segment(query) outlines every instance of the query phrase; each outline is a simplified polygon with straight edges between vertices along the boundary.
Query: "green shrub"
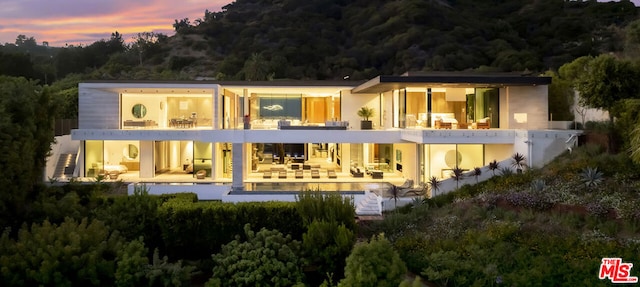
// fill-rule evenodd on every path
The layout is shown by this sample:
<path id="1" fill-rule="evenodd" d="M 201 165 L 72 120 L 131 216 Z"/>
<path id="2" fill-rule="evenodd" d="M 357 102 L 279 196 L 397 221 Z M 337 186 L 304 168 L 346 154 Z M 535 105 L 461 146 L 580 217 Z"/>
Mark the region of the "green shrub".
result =
<path id="1" fill-rule="evenodd" d="M 190 266 L 183 266 L 181 261 L 174 263 L 169 262 L 167 257 L 160 258 L 158 249 L 154 250 L 151 265 L 147 257 L 147 249 L 142 242 L 142 238 L 135 240 L 126 245 L 123 251 L 118 257 L 117 266 L 115 275 L 116 281 L 116 286 L 121 287 L 154 286 L 190 286 L 190 281 L 194 268 Z"/>
<path id="2" fill-rule="evenodd" d="M 165 250 L 170 258 L 203 259 L 205 254 L 211 254 L 220 250 L 220 246 L 231 241 L 238 234 L 243 234 L 243 226 L 248 223 L 257 228 L 278 229 L 282 232 L 290 235 L 295 239 L 300 239 L 304 230 L 301 219 L 296 210 L 294 203 L 286 202 L 248 202 L 244 203 L 200 202 L 194 203 L 184 198 L 173 198 L 163 203 L 158 210 L 158 221 Z"/>
<path id="3" fill-rule="evenodd" d="M 369 242 L 356 244 L 351 254 L 347 257 L 345 271 L 345 278 L 341 280 L 338 286 L 345 287 L 383 287 L 387 286 L 392 287 L 397 287 L 402 281 L 407 271 L 406 267 L 404 263 L 389 241 L 383 235 L 373 236 Z"/>
<path id="4" fill-rule="evenodd" d="M 102 222 L 83 219 L 80 223 L 72 219 L 68 219 L 59 225 L 52 224 L 46 221 L 41 224 L 32 224 L 30 229 L 25 225 L 18 232 L 17 240 L 10 239 L 7 231 L 2 235 L 0 251 L 0 286 L 103 286 L 114 285 L 115 260 L 125 244 L 122 237 L 116 233 L 111 233 Z"/>
<path id="5" fill-rule="evenodd" d="M 137 190 L 133 195 L 112 197 L 101 207 L 95 210 L 95 215 L 97 219 L 102 221 L 109 226 L 111 230 L 117 230 L 128 240 L 133 240 L 144 236 L 145 246 L 154 249 L 163 247 L 158 218 L 158 209 L 163 198 L 157 196 L 149 195 L 145 189 Z M 187 198 L 188 195 L 183 197 Z"/>
<path id="6" fill-rule="evenodd" d="M 345 226 L 354 232 L 356 226 L 355 219 L 355 210 L 352 198 L 347 197 L 343 197 L 340 193 L 334 192 L 323 193 L 318 190 L 314 191 L 308 190 L 298 194 L 296 204 L 296 209 L 303 221 L 305 226 L 309 226 L 313 221 L 317 220 L 329 222 L 336 222 Z"/>
<path id="7" fill-rule="evenodd" d="M 301 267 L 302 261 L 299 256 L 300 250 L 300 243 L 289 236 L 285 236 L 277 230 L 262 229 L 256 233 L 252 232 L 249 223 L 243 227 L 247 241 L 242 241 L 239 236 L 234 240 L 222 246 L 221 252 L 213 255 L 215 266 L 213 270 L 213 277 L 207 282 L 206 286 L 235 286 L 239 287 L 268 286 L 287 286 L 302 285 L 303 275 Z"/>
<path id="8" fill-rule="evenodd" d="M 333 274 L 333 278 L 342 278 L 345 265 L 345 260 L 351 251 L 355 242 L 356 238 L 354 233 L 343 225 L 334 221 L 330 222 L 320 221 L 316 220 L 309 225 L 307 232 L 303 234 L 303 239 L 302 244 L 304 256 L 308 264 L 316 270 L 320 275 Z"/>

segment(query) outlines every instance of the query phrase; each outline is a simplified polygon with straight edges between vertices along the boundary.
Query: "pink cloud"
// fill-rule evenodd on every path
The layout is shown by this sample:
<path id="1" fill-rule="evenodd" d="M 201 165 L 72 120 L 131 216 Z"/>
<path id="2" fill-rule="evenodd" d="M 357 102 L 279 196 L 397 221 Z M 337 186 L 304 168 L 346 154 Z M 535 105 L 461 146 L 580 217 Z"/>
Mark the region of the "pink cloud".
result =
<path id="1" fill-rule="evenodd" d="M 48 41 L 50 45 L 55 46 L 86 44 L 90 44 L 101 39 L 108 39 L 113 32 L 117 31 L 122 34 L 125 40 L 129 40 L 139 32 L 159 32 L 167 34 L 173 34 L 173 24 L 175 19 L 189 18 L 192 22 L 204 16 L 205 10 L 214 11 L 220 11 L 221 7 L 228 4 L 231 0 L 183 0 L 179 2 L 171 0 L 139 0 L 135 1 L 123 0 L 85 0 L 81 1 L 65 0 L 2 0 L 2 9 L 0 9 L 0 19 L 5 20 L 0 27 L 0 43 L 13 43 L 19 34 L 23 34 L 29 37 L 33 37 L 39 42 Z"/>

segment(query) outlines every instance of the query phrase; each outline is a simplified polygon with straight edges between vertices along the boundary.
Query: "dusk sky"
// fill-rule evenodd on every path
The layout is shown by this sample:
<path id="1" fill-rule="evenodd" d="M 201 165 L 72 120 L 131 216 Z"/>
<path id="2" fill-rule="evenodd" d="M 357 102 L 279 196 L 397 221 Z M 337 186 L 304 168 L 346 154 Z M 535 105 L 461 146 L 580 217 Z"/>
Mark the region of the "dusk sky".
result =
<path id="1" fill-rule="evenodd" d="M 220 11 L 222 6 L 229 4 L 233 0 L 84 0 L 0 0 L 0 44 L 15 43 L 16 37 L 20 34 L 35 38 L 39 45 L 48 40 L 50 46 L 59 46 L 85 44 L 90 44 L 101 39 L 109 39 L 112 32 L 117 31 L 122 34 L 125 41 L 129 41 L 140 32 L 159 32 L 169 35 L 173 35 L 173 24 L 175 19 L 189 18 L 191 22 L 204 16 L 205 10 L 214 11 Z"/>
<path id="2" fill-rule="evenodd" d="M 173 35 L 173 24 L 175 19 L 189 18 L 191 22 L 204 16 L 204 10 L 220 11 L 221 7 L 232 2 L 231 0 L 82 0 L 0 0 L 0 44 L 9 43 L 15 43 L 16 37 L 20 34 L 35 38 L 39 45 L 48 40 L 50 46 L 62 47 L 66 45 L 90 44 L 101 39 L 109 39 L 112 32 L 117 31 L 123 35 L 124 40 L 129 42 L 138 32 L 159 32 L 169 35 Z M 633 0 L 637 7 L 640 3 L 640 0 Z"/>

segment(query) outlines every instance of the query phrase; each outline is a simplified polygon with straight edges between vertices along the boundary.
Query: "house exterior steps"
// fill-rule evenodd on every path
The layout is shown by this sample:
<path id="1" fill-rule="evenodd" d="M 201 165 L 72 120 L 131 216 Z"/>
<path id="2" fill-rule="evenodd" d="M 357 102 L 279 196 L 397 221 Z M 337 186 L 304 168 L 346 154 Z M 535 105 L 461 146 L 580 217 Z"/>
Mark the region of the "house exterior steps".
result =
<path id="1" fill-rule="evenodd" d="M 382 201 L 379 196 L 372 192 L 368 192 L 366 197 L 357 204 L 355 212 L 357 216 L 372 215 L 382 215 Z"/>

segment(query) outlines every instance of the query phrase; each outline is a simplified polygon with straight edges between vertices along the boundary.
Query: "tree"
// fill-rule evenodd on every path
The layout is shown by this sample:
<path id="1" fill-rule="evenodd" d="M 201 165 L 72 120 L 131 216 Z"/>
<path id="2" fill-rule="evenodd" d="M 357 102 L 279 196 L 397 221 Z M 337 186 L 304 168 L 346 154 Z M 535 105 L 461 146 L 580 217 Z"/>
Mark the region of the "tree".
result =
<path id="1" fill-rule="evenodd" d="M 251 230 L 248 223 L 244 228 L 247 241 L 241 241 L 239 236 L 229 243 L 222 246 L 221 252 L 212 256 L 215 265 L 213 269 L 213 277 L 207 282 L 206 286 L 236 286 L 240 287 L 247 286 L 292 286 L 300 284 L 303 278 L 301 266 L 302 262 L 299 256 L 300 250 L 300 242 L 292 240 L 290 235 L 285 236 L 277 230 L 268 230 L 264 228 L 256 233 Z"/>
<path id="2" fill-rule="evenodd" d="M 245 80 L 252 81 L 258 81 L 271 80 L 273 77 L 273 73 L 268 72 L 268 63 L 263 57 L 262 53 L 253 53 L 250 58 L 246 60 L 244 66 L 242 70 L 245 76 Z"/>
<path id="3" fill-rule="evenodd" d="M 459 187 L 459 181 L 461 181 L 464 177 L 464 170 L 461 168 L 457 166 L 452 170 L 452 177 L 456 182 L 456 189 L 460 188 Z"/>
<path id="4" fill-rule="evenodd" d="M 433 176 L 429 179 L 428 184 L 431 190 L 431 195 L 432 197 L 436 196 L 441 184 L 441 181 L 435 176 Z"/>
<path id="5" fill-rule="evenodd" d="M 332 278 L 342 278 L 345 266 L 345 259 L 350 253 L 356 240 L 355 233 L 343 224 L 339 224 L 334 221 L 315 220 L 308 227 L 307 232 L 303 234 L 302 244 L 304 256 L 309 266 L 322 276 L 332 274 L 332 276 L 326 280 L 332 280 Z M 331 282 L 332 285 L 337 282 Z"/>
<path id="6" fill-rule="evenodd" d="M 54 141 L 53 130 L 53 123 L 54 107 L 50 101 L 48 89 L 43 89 L 31 81 L 22 78 L 0 77 L 0 166 L 9 167 L 4 169 L 0 177 L 0 185 L 4 188 L 0 195 L 0 227 L 12 226 L 18 227 L 21 222 L 29 204 L 28 198 L 33 197 L 38 190 L 37 184 L 42 183 L 46 159 L 49 154 L 51 145 Z"/>
<path id="7" fill-rule="evenodd" d="M 111 233 L 105 225 L 97 220 L 89 222 L 86 218 L 80 222 L 69 219 L 59 225 L 52 224 L 45 220 L 42 224 L 32 224 L 30 228 L 25 225 L 18 232 L 17 240 L 10 239 L 6 231 L 0 239 L 0 263 L 3 267 L 0 271 L 0 283 L 4 286 L 97 286 L 114 285 L 115 262 L 118 254 L 124 247 L 124 240 L 116 233 Z"/>
<path id="8" fill-rule="evenodd" d="M 639 70 L 635 67 L 629 61 L 619 60 L 610 55 L 601 55 L 595 58 L 589 57 L 581 57 L 568 64 L 563 65 L 560 69 L 560 75 L 565 78 L 571 80 L 573 88 L 579 93 L 580 104 L 588 107 L 602 109 L 609 112 L 610 122 L 610 127 L 613 128 L 614 111 L 613 109 L 621 99 L 637 98 L 640 90 L 640 84 L 635 80 L 640 74 Z"/>
<path id="9" fill-rule="evenodd" d="M 173 26 L 175 31 L 178 33 L 184 33 L 188 31 L 190 29 L 191 25 L 189 18 L 184 18 L 180 20 L 175 19 L 174 22 Z"/>
<path id="10" fill-rule="evenodd" d="M 162 33 L 148 32 L 138 33 L 134 38 L 134 42 L 132 45 L 132 50 L 138 53 L 139 63 L 141 66 L 144 60 L 148 59 L 162 52 L 162 45 L 166 42 L 168 37 Z"/>
<path id="11" fill-rule="evenodd" d="M 407 271 L 405 264 L 397 253 L 393 248 L 392 244 L 382 235 L 373 236 L 369 242 L 356 244 L 352 252 L 346 259 L 345 278 L 341 280 L 338 286 L 343 287 L 383 287 L 387 286 L 392 287 L 396 287 L 401 283 L 404 276 Z"/>
<path id="12" fill-rule="evenodd" d="M 476 183 L 477 185 L 479 181 L 478 180 L 479 177 L 482 173 L 482 169 L 479 167 L 475 167 L 473 170 L 472 174 L 475 178 L 476 179 Z"/>
<path id="13" fill-rule="evenodd" d="M 493 173 L 494 177 L 495 175 L 495 171 L 500 168 L 499 163 L 495 159 L 489 163 L 489 168 Z"/>

